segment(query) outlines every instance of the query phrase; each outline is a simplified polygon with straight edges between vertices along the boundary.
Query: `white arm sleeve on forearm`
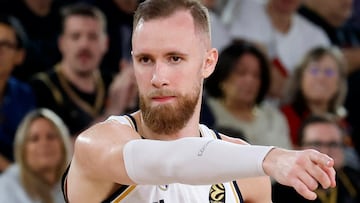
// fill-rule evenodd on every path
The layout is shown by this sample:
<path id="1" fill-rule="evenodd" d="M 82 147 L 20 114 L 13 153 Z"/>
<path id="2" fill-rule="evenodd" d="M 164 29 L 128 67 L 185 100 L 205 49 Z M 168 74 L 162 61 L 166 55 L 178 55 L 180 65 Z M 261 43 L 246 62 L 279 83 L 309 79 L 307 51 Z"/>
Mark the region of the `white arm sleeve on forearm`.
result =
<path id="1" fill-rule="evenodd" d="M 265 175 L 262 166 L 263 160 L 272 147 L 236 144 L 220 140 L 203 138 L 183 138 L 172 141 L 144 140 L 133 140 L 125 144 L 123 153 L 126 171 L 131 180 L 138 184 L 160 185 L 162 184 L 179 183 L 199 185 L 226 182 L 241 178 Z"/>

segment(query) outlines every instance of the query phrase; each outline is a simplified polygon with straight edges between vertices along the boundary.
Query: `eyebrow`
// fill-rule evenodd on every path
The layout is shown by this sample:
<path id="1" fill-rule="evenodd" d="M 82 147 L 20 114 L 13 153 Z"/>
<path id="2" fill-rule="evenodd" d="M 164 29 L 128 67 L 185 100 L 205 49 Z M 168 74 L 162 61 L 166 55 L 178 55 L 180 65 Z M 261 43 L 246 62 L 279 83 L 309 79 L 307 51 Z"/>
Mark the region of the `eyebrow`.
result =
<path id="1" fill-rule="evenodd" d="M 164 55 L 167 56 L 179 56 L 186 57 L 190 54 L 186 54 L 178 51 L 171 51 L 173 52 L 169 52 Z M 152 55 L 151 54 L 143 53 L 138 53 L 132 52 L 132 54 L 135 58 L 144 57 L 152 58 Z"/>

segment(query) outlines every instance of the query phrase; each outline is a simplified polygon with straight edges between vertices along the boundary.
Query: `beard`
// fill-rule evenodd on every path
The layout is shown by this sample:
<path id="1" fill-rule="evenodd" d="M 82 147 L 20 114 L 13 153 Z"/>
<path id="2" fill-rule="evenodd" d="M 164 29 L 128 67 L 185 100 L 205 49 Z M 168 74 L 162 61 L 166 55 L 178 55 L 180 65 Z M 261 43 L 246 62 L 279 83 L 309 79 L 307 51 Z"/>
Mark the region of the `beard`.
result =
<path id="1" fill-rule="evenodd" d="M 147 127 L 154 132 L 158 134 L 172 134 L 177 132 L 183 128 L 187 123 L 190 119 L 194 113 L 196 105 L 198 101 L 200 94 L 200 84 L 193 88 L 193 92 L 187 95 L 179 95 L 172 91 L 166 90 L 157 90 L 149 94 L 148 98 L 155 96 L 176 96 L 176 102 L 173 104 L 164 104 L 151 107 L 150 103 L 142 93 L 140 96 L 140 108 L 142 113 L 143 119 Z"/>

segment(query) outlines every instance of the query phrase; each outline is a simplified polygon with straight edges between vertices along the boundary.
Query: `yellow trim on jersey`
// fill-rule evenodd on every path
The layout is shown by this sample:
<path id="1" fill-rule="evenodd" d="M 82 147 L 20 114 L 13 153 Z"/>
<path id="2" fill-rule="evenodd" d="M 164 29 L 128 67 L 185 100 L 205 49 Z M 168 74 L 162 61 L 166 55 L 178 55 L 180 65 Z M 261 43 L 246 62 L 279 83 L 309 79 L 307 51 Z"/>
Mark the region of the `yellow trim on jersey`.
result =
<path id="1" fill-rule="evenodd" d="M 132 186 L 130 186 L 124 190 L 121 194 L 112 201 L 112 203 L 118 203 L 122 200 L 132 191 L 137 187 L 134 185 Z"/>
<path id="2" fill-rule="evenodd" d="M 239 196 L 235 188 L 233 187 L 235 187 L 233 182 L 229 182 L 230 187 L 231 185 L 232 192 L 233 192 L 235 197 L 236 203 L 241 203 L 239 202 L 241 198 Z"/>

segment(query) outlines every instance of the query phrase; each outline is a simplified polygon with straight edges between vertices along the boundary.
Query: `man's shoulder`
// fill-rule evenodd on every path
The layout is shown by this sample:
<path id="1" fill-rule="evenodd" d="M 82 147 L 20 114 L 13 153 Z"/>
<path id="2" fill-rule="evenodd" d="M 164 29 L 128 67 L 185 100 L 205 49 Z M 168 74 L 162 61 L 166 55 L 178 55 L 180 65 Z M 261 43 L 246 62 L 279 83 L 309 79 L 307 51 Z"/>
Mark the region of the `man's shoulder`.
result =
<path id="1" fill-rule="evenodd" d="M 16 93 L 18 95 L 32 95 L 32 91 L 30 85 L 27 83 L 21 81 L 11 76 L 7 82 L 8 90 L 12 93 L 10 94 Z"/>
<path id="2" fill-rule="evenodd" d="M 313 41 L 318 41 L 319 44 L 325 46 L 326 46 L 330 45 L 330 41 L 325 31 L 320 27 L 312 22 L 308 19 L 301 15 L 296 13 L 294 16 L 294 24 L 297 28 L 296 29 L 297 31 L 301 31 L 302 35 L 301 33 L 302 36 L 306 35 L 307 36 L 311 36 L 310 40 L 311 39 L 315 40 Z M 293 33 L 299 34 L 299 32 L 295 32 Z M 309 38 L 305 37 L 307 41 Z"/>
<path id="3" fill-rule="evenodd" d="M 35 91 L 36 91 L 40 89 L 50 89 L 53 87 L 59 87 L 59 78 L 58 80 L 57 74 L 54 69 L 52 69 L 45 72 L 40 72 L 36 74 L 30 79 L 29 83 Z"/>

